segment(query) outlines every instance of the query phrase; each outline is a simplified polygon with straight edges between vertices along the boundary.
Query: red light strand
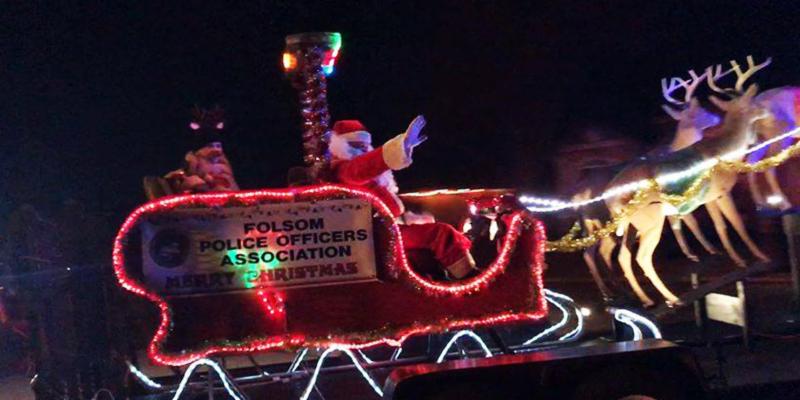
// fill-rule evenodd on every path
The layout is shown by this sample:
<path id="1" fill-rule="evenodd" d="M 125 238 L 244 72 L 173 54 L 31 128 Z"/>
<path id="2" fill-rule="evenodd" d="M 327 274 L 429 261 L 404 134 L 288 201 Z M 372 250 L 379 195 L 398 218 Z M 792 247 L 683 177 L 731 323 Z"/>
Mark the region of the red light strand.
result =
<path id="1" fill-rule="evenodd" d="M 112 255 L 113 268 L 119 283 L 123 288 L 156 304 L 160 312 L 160 323 L 148 347 L 149 358 L 158 364 L 175 366 L 184 365 L 213 354 L 251 353 L 270 350 L 302 347 L 321 347 L 340 346 L 352 349 L 361 349 L 383 344 L 398 347 L 410 336 L 446 330 L 510 322 L 539 320 L 547 315 L 548 307 L 545 298 L 542 294 L 544 254 L 546 240 L 544 224 L 532 218 L 524 211 L 516 212 L 513 216 L 497 258 L 483 273 L 464 282 L 450 283 L 431 282 L 417 274 L 409 265 L 404 249 L 399 227 L 394 219 L 388 206 L 370 192 L 355 188 L 337 185 L 322 185 L 301 188 L 210 193 L 172 196 L 155 200 L 140 206 L 127 217 L 115 237 Z M 141 217 L 183 206 L 219 206 L 238 203 L 247 205 L 262 201 L 291 201 L 310 196 L 347 196 L 368 199 L 385 221 L 389 221 L 389 228 L 394 238 L 394 253 L 396 262 L 415 285 L 430 294 L 460 296 L 475 292 L 484 287 L 505 270 L 518 239 L 525 228 L 525 221 L 533 224 L 535 246 L 532 246 L 534 264 L 531 269 L 538 301 L 534 311 L 521 313 L 507 312 L 476 319 L 450 320 L 446 324 L 419 326 L 398 333 L 395 338 L 384 337 L 379 339 L 359 342 L 343 342 L 335 336 L 328 338 L 307 338 L 304 334 L 294 333 L 251 340 L 244 343 L 229 345 L 209 346 L 199 351 L 176 354 L 168 354 L 161 351 L 161 347 L 169 331 L 171 316 L 169 305 L 164 298 L 157 293 L 147 289 L 126 273 L 124 251 L 127 235 Z M 285 313 L 284 297 L 279 293 L 268 293 L 260 289 L 257 293 L 268 314 Z"/>

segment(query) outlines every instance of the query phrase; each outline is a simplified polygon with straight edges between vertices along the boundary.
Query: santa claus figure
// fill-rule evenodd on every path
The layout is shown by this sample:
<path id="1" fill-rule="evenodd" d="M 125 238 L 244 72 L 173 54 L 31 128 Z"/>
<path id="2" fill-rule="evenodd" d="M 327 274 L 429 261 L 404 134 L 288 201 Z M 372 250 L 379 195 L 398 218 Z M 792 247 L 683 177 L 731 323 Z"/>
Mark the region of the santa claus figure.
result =
<path id="1" fill-rule="evenodd" d="M 336 122 L 333 127 L 329 144 L 332 178 L 336 182 L 363 187 L 378 196 L 391 210 L 398 222 L 403 220 L 405 210 L 401 199 L 397 196 L 398 190 L 392 171 L 407 168 L 412 162 L 412 154 L 415 147 L 428 139 L 420 134 L 426 122 L 422 116 L 417 116 L 411 123 L 405 132 L 394 137 L 375 150 L 371 144 L 371 135 L 358 120 L 345 120 Z M 443 223 L 427 222 L 400 225 L 403 242 L 411 263 L 425 258 L 423 254 L 431 254 L 445 270 L 448 277 L 455 279 L 460 279 L 468 276 L 476 271 L 474 261 L 469 252 L 471 243 L 465 236 L 451 226 Z M 421 265 L 414 265 L 418 270 Z"/>
<path id="2" fill-rule="evenodd" d="M 239 187 L 234 178 L 232 168 L 222 148 L 221 135 L 224 129 L 223 110 L 217 107 L 211 110 L 202 110 L 195 108 L 193 112 L 194 117 L 189 126 L 191 130 L 191 140 L 193 151 L 186 152 L 183 168 L 168 173 L 165 177 L 176 192 L 183 193 L 199 193 L 213 191 L 238 191 Z"/>

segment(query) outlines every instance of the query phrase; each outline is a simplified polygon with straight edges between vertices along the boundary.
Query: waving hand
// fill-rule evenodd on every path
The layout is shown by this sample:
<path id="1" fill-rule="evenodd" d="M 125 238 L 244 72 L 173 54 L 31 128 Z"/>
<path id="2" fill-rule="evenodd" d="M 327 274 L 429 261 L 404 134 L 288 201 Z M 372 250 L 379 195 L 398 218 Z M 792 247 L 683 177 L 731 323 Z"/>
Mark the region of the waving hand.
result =
<path id="1" fill-rule="evenodd" d="M 427 140 L 427 136 L 423 135 L 420 135 L 420 133 L 426 124 L 425 118 L 421 115 L 419 115 L 410 123 L 407 129 L 404 144 L 407 153 L 410 153 L 412 149 Z"/>

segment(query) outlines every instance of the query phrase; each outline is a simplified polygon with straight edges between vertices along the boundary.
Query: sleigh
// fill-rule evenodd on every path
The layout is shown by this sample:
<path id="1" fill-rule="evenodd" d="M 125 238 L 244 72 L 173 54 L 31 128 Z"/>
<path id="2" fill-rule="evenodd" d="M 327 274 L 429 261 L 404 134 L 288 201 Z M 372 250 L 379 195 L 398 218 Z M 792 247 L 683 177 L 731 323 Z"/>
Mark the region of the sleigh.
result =
<path id="1" fill-rule="evenodd" d="M 160 321 L 147 349 L 152 362 L 167 365 L 183 365 L 210 355 L 248 354 L 261 351 L 336 346 L 359 349 L 384 344 L 398 346 L 411 336 L 466 328 L 537 321 L 547 316 L 547 304 L 543 294 L 542 273 L 545 237 L 543 224 L 517 205 L 512 192 L 503 190 L 441 191 L 403 195 L 409 209 L 431 214 L 439 221 L 473 232 L 473 252 L 481 271 L 458 282 L 434 273 L 442 269 L 435 265 L 413 265 L 407 258 L 399 228 L 386 205 L 369 192 L 346 186 L 328 185 L 286 189 L 169 196 L 156 199 L 137 208 L 124 222 L 115 240 L 113 254 L 114 269 L 120 286 L 152 302 L 159 309 Z M 421 262 L 417 256 L 415 264 L 436 263 L 433 259 Z M 491 239 L 482 233 L 493 231 Z"/>

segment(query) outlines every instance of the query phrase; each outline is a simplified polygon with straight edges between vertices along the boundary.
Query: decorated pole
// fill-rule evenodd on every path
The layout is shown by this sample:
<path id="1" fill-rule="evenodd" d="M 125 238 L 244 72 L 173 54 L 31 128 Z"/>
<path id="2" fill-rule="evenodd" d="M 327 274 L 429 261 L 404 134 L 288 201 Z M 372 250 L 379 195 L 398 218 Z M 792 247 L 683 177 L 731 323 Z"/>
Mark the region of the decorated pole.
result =
<path id="1" fill-rule="evenodd" d="M 290 35 L 286 37 L 286 48 L 283 54 L 283 61 L 284 69 L 293 86 L 298 89 L 303 123 L 303 130 L 302 137 L 305 163 L 312 181 L 319 181 L 320 175 L 327 167 L 328 161 L 326 154 L 326 143 L 324 139 L 330 123 L 330 115 L 328 110 L 326 77 L 332 73 L 341 45 L 341 34 L 334 32 L 310 32 Z"/>

